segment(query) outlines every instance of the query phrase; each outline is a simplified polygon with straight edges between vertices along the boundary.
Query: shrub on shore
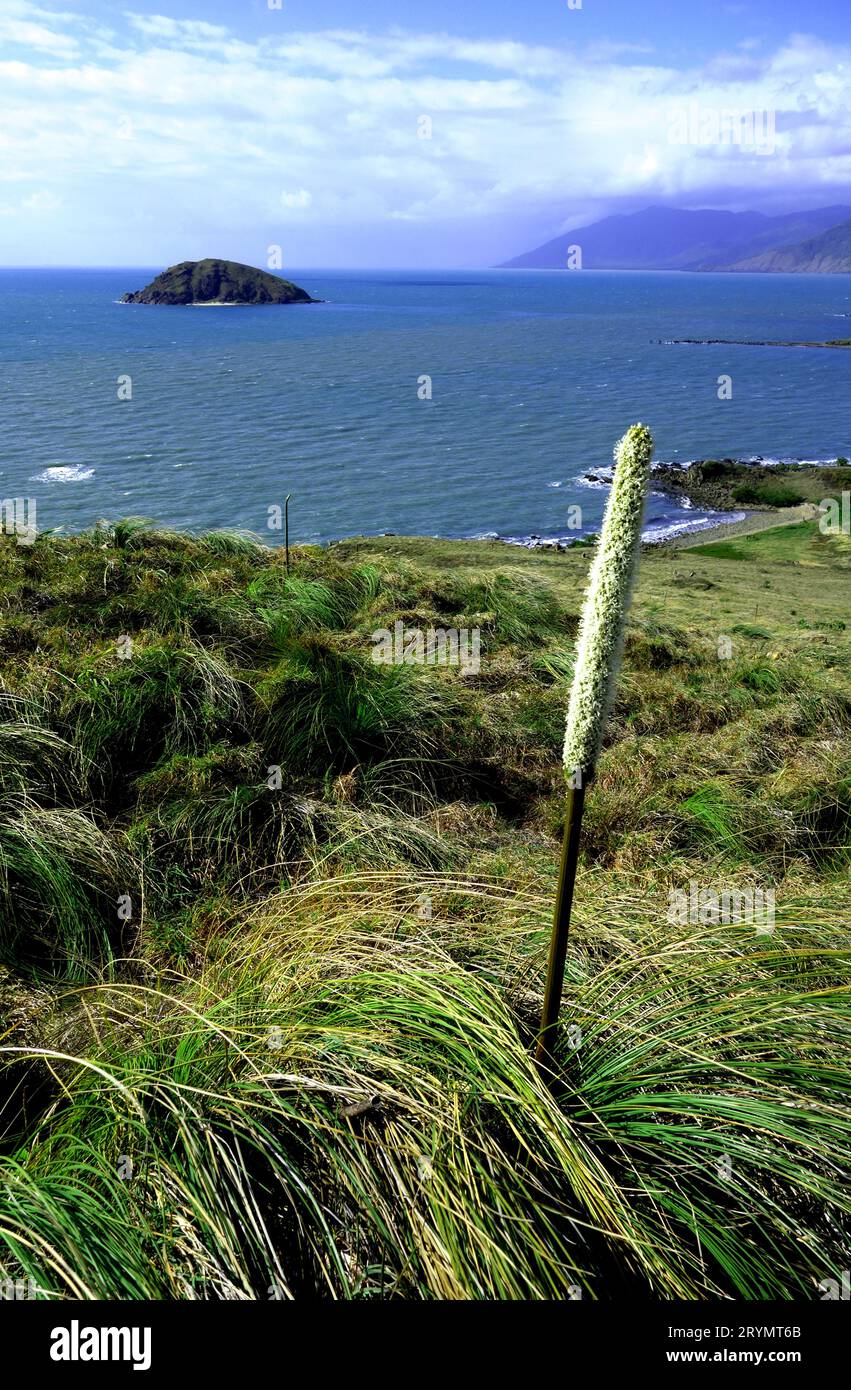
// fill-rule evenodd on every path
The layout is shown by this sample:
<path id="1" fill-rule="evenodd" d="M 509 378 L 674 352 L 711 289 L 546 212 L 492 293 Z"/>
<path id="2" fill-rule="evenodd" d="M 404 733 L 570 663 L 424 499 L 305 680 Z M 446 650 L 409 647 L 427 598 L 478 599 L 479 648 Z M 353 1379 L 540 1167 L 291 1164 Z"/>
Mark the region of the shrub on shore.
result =
<path id="1" fill-rule="evenodd" d="M 743 504 L 754 504 L 782 508 L 800 505 L 806 501 L 805 496 L 791 487 L 761 483 L 757 484 L 745 483 L 735 487 L 732 492 L 733 501 Z"/>

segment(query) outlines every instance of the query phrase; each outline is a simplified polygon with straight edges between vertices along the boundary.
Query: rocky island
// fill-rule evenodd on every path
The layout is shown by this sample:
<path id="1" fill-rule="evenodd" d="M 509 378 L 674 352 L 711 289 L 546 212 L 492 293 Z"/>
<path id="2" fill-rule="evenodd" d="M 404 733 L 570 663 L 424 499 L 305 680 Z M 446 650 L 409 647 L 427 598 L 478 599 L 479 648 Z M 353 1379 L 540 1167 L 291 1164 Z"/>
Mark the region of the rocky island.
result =
<path id="1" fill-rule="evenodd" d="M 661 345 L 715 346 L 719 345 L 732 346 L 780 347 L 804 348 L 851 349 L 851 339 L 815 340 L 769 340 L 709 339 L 682 338 L 684 339 L 657 340 Z"/>
<path id="2" fill-rule="evenodd" d="M 269 272 L 232 261 L 208 258 L 203 260 L 182 262 L 165 270 L 141 290 L 123 295 L 121 303 L 176 306 L 195 305 L 252 305 L 318 303 L 302 288 Z"/>

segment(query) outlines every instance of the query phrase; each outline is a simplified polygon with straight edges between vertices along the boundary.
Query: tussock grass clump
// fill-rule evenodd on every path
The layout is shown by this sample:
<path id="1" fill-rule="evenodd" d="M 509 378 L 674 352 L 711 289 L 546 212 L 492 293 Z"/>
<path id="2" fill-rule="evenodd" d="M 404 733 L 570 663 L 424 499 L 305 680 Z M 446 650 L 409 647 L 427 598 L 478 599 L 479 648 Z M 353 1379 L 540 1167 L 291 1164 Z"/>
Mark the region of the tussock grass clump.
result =
<path id="1" fill-rule="evenodd" d="M 163 985 L 99 987 L 80 996 L 91 1031 L 84 1064 L 52 1050 L 66 1097 L 35 1133 L 28 1150 L 0 1161 L 7 1269 L 62 1297 L 266 1298 L 276 1284 L 284 1297 L 563 1298 L 571 1285 L 600 1300 L 641 1291 L 663 1297 L 808 1297 L 837 1258 L 849 1198 L 841 1175 L 849 1159 L 847 978 L 848 952 L 840 916 L 821 908 L 771 941 L 706 929 L 680 936 L 647 921 L 646 899 L 615 899 L 569 963 L 563 1060 L 570 1086 L 558 1100 L 543 1088 L 529 1057 L 527 1028 L 546 936 L 547 898 L 512 894 L 493 880 L 381 873 L 320 881 L 270 902 L 221 941 L 204 975 Z M 466 902 L 486 904 L 490 935 L 464 926 Z M 417 913 L 424 885 L 437 907 L 427 923 Z M 579 893 L 580 922 L 597 900 Z M 130 1157 L 133 1181 L 116 1174 Z"/>
<path id="2" fill-rule="evenodd" d="M 343 770 L 347 764 L 368 756 L 385 759 L 414 745 L 422 758 L 436 746 L 430 732 L 439 720 L 444 701 L 439 690 L 423 679 L 415 667 L 376 664 L 368 651 L 340 647 L 323 636 L 293 644 L 258 690 L 266 710 L 262 739 L 279 764 L 298 770 L 320 766 Z"/>
<path id="3" fill-rule="evenodd" d="M 22 797 L 5 799 L 0 819 L 0 956 L 28 970 L 36 967 L 77 977 L 91 973 L 96 965 L 109 959 L 121 935 L 121 921 L 117 912 L 119 895 L 131 894 L 136 885 L 133 865 L 89 815 L 67 808 L 46 808 Z"/>
<path id="4" fill-rule="evenodd" d="M 113 778 L 124 777 L 160 756 L 203 748 L 222 732 L 239 726 L 243 693 L 239 682 L 220 659 L 201 646 L 178 648 L 137 644 L 126 661 L 112 651 L 99 654 L 79 670 L 74 686 L 62 703 L 62 717 L 86 760 L 102 772 L 110 771 Z"/>
<path id="5" fill-rule="evenodd" d="M 0 691 L 0 793 L 5 797 L 19 793 L 39 802 L 79 794 L 82 787 L 82 765 L 78 748 L 47 725 L 41 712 L 27 707 L 24 702 L 5 699 Z"/>

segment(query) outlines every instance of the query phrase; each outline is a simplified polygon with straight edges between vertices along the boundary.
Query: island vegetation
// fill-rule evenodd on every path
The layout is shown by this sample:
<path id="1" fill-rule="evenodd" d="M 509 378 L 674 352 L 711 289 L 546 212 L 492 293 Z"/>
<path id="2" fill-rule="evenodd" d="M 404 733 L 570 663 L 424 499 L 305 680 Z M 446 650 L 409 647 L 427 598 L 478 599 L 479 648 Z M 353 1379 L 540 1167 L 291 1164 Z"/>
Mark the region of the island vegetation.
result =
<path id="1" fill-rule="evenodd" d="M 171 267 L 159 275 L 143 289 L 123 296 L 123 303 L 168 306 L 211 305 L 265 305 L 315 302 L 305 290 L 289 281 L 265 271 L 233 261 L 208 258 L 200 261 L 187 261 Z"/>

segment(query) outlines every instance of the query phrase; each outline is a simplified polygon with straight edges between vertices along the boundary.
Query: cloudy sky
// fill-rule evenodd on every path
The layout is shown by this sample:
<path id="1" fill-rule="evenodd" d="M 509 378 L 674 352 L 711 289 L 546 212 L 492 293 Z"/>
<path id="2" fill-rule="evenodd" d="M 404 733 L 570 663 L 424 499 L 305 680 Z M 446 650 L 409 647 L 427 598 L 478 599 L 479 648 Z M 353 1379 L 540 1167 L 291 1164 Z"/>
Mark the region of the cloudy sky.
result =
<path id="1" fill-rule="evenodd" d="M 776 211 L 851 201 L 851 35 L 847 0 L 687 0 L 298 0 L 191 0 L 158 0 L 125 10 L 114 0 L 56 0 L 56 5 L 0 0 L 0 265 L 159 265 L 212 254 L 265 264 L 269 245 L 281 245 L 285 266 L 487 266 L 595 217 L 655 203 Z M 773 150 L 711 138 L 714 113 L 752 111 L 775 122 Z M 698 114 L 691 144 L 671 135 L 689 109 Z"/>

